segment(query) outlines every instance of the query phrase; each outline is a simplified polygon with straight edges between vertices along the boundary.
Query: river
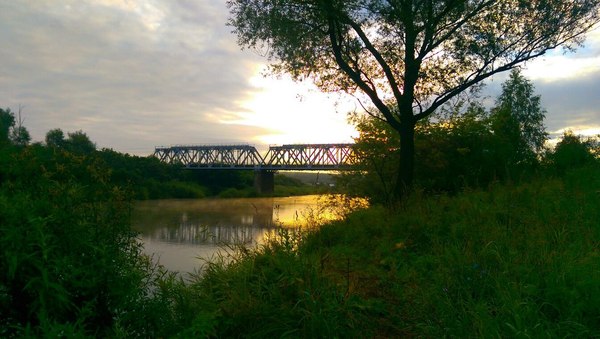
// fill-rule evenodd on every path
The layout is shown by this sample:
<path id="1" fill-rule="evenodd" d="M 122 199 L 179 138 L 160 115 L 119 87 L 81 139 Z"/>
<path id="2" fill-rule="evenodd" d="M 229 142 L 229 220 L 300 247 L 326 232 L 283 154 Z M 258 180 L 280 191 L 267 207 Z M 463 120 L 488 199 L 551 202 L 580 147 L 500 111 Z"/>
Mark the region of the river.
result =
<path id="1" fill-rule="evenodd" d="M 274 198 L 206 199 L 184 200 L 177 199 L 142 201 L 136 203 L 132 215 L 132 228 L 139 232 L 145 253 L 153 256 L 154 260 L 165 266 L 168 270 L 184 274 L 198 271 L 206 261 L 216 256 L 225 254 L 229 246 L 240 244 L 250 247 L 263 243 L 268 234 L 272 234 L 279 228 L 293 228 L 314 226 L 324 220 L 339 218 L 338 209 L 328 207 L 331 197 L 316 195 Z"/>

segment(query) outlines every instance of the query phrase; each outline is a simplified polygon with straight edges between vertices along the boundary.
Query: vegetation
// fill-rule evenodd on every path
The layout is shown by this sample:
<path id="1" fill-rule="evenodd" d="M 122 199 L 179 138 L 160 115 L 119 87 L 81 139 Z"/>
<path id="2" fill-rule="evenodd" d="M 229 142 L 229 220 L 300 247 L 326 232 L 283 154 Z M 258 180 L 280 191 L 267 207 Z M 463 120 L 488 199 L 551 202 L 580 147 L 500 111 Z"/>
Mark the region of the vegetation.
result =
<path id="1" fill-rule="evenodd" d="M 11 143 L 20 146 L 24 146 L 29 143 L 31 138 L 29 133 L 23 125 L 23 121 L 21 115 L 21 110 L 20 108 L 16 118 L 15 115 L 9 108 L 5 109 L 0 108 L 0 146 Z"/>
<path id="2" fill-rule="evenodd" d="M 519 69 L 513 69 L 493 107 L 487 111 L 478 100 L 478 91 L 473 92 L 470 98 L 458 100 L 447 106 L 431 119 L 420 123 L 416 128 L 415 143 L 416 154 L 424 161 L 417 163 L 415 181 L 418 188 L 430 193 L 458 192 L 466 188 L 484 188 L 496 181 L 519 180 L 533 175 L 549 164 L 544 156 L 547 134 L 543 123 L 545 112 L 540 103 L 541 97 L 535 94 L 533 84 L 521 75 Z M 360 134 L 356 141 L 359 158 L 358 171 L 347 173 L 340 184 L 352 189 L 351 193 L 370 197 L 373 202 L 389 204 L 394 200 L 395 173 L 399 155 L 395 148 L 389 145 L 398 145 L 398 135 L 383 121 L 372 116 L 356 115 L 352 118 Z"/>
<path id="3" fill-rule="evenodd" d="M 186 331 L 192 320 L 201 316 L 209 320 L 216 315 L 197 308 L 194 297 L 187 306 L 177 298 L 193 292 L 174 275 L 155 265 L 143 254 L 136 235 L 130 228 L 130 214 L 133 198 L 186 197 L 201 197 L 212 189 L 216 192 L 228 186 L 246 187 L 251 177 L 234 173 L 201 175 L 164 164 L 151 157 L 135 157 L 104 149 L 100 151 L 83 131 L 65 134 L 59 128 L 48 132 L 45 145 L 37 143 L 29 145 L 25 127 L 17 125 L 17 120 L 10 109 L 0 111 L 3 132 L 0 147 L 0 273 L 0 337 L 158 337 Z M 278 178 L 277 182 L 300 190 L 305 186 L 296 180 Z M 193 333 L 198 334 L 198 324 L 194 324 Z"/>
<path id="4" fill-rule="evenodd" d="M 311 79 L 324 91 L 342 91 L 362 97 L 373 104 L 375 109 L 371 114 L 383 120 L 400 136 L 398 144 L 387 145 L 398 150 L 399 165 L 393 191 L 397 199 L 412 188 L 415 160 L 415 130 L 417 122 L 428 118 L 439 108 L 471 87 L 497 73 L 509 70 L 548 51 L 561 45 L 570 50 L 581 42 L 584 34 L 600 20 L 600 3 L 595 0 L 567 1 L 503 1 L 485 0 L 463 1 L 381 1 L 375 0 L 327 1 L 231 0 L 227 2 L 231 12 L 230 24 L 238 36 L 239 44 L 245 47 L 264 48 L 264 53 L 273 63 L 272 72 L 290 74 L 296 79 Z"/>
<path id="5" fill-rule="evenodd" d="M 255 252 L 244 252 L 240 258 L 229 266 L 217 263 L 212 264 L 204 277 L 191 285 L 219 314 L 214 319 L 214 334 L 218 337 L 236 336 L 240 332 L 249 337 L 281 336 L 318 337 L 597 337 L 600 333 L 598 304 L 600 300 L 599 210 L 600 168 L 597 164 L 570 171 L 561 178 L 547 178 L 517 185 L 510 184 L 496 185 L 488 191 L 474 190 L 452 196 L 424 197 L 414 196 L 397 212 L 376 208 L 356 212 L 343 221 L 323 226 L 319 231 L 302 236 L 284 232 L 279 239 Z"/>
<path id="6" fill-rule="evenodd" d="M 98 159 L 65 153 L 52 154 L 38 144 L 21 149 L 7 146 L 0 148 L 0 273 L 0 337 L 73 337 L 82 335 L 105 336 L 124 330 L 151 336 L 156 329 L 151 324 L 139 323 L 141 319 L 156 316 L 143 311 L 155 307 L 155 299 L 151 297 L 153 274 L 151 264 L 141 253 L 140 247 L 129 227 L 130 194 L 110 182 L 106 169 Z"/>
<path id="7" fill-rule="evenodd" d="M 47 132 L 45 140 L 47 151 L 54 154 L 63 153 L 98 158 L 106 167 L 114 184 L 132 191 L 134 198 L 139 200 L 173 198 L 201 198 L 209 196 L 230 197 L 246 197 L 259 196 L 253 186 L 253 173 L 249 171 L 183 171 L 180 166 L 165 164 L 153 156 L 143 157 L 120 153 L 110 149 L 96 150 L 96 146 L 84 131 L 68 132 L 66 139 L 64 132 L 60 129 L 53 129 Z M 276 194 L 284 196 L 322 192 L 322 189 L 313 187 L 283 175 L 275 176 Z"/>

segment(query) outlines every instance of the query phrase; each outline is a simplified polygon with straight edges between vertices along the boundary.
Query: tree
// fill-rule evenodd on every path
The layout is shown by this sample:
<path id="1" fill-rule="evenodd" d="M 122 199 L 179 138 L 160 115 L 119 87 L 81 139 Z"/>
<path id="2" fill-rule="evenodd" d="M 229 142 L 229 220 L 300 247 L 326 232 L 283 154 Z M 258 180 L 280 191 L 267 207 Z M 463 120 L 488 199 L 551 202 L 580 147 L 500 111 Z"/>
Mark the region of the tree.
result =
<path id="1" fill-rule="evenodd" d="M 23 120 L 21 116 L 21 106 L 18 112 L 18 120 L 13 113 L 10 108 L 4 109 L 0 109 L 0 144 L 12 144 L 20 146 L 25 146 L 31 141 L 31 137 L 28 131 L 23 124 Z"/>
<path id="2" fill-rule="evenodd" d="M 23 146 L 28 145 L 31 140 L 31 137 L 28 131 L 25 127 L 21 125 L 22 126 L 17 126 L 12 129 L 11 136 L 10 140 L 11 138 L 12 143 L 19 146 Z"/>
<path id="3" fill-rule="evenodd" d="M 47 146 L 55 148 L 64 148 L 66 144 L 65 137 L 63 132 L 60 128 L 56 128 L 51 130 L 46 133 L 45 141 Z"/>
<path id="4" fill-rule="evenodd" d="M 544 149 L 544 145 L 548 135 L 544 125 L 545 111 L 541 105 L 541 99 L 539 95 L 535 95 L 533 84 L 521 74 L 518 69 L 513 69 L 508 80 L 502 86 L 502 92 L 496 101 L 496 105 L 492 110 L 491 123 L 493 131 L 499 142 L 497 149 L 503 164 L 509 168 L 518 165 L 529 165 L 535 163 Z"/>
<path id="5" fill-rule="evenodd" d="M 372 114 L 384 119 L 400 136 L 400 164 L 395 191 L 398 198 L 408 192 L 413 182 L 415 150 L 414 142 L 416 121 L 427 118 L 438 108 L 470 87 L 499 72 L 509 70 L 558 46 L 572 49 L 582 42 L 583 36 L 599 19 L 600 2 L 596 0 L 541 0 L 521 1 L 499 0 L 303 0 L 229 0 L 227 4 L 231 14 L 230 23 L 238 37 L 238 42 L 242 47 L 265 48 L 265 54 L 272 63 L 271 70 L 274 74 L 289 73 L 295 80 L 310 79 L 324 91 L 344 91 L 356 96 L 361 100 L 366 97 L 379 111 Z"/>
<path id="6" fill-rule="evenodd" d="M 14 114 L 9 108 L 5 109 L 0 108 L 0 144 L 6 144 L 10 142 L 10 132 L 14 126 L 15 120 Z"/>
<path id="7" fill-rule="evenodd" d="M 562 174 L 569 169 L 583 166 L 594 162 L 595 158 L 595 149 L 597 149 L 597 141 L 591 138 L 585 139 L 580 136 L 576 135 L 571 131 L 565 131 L 561 140 L 557 144 L 553 151 L 549 156 L 551 162 L 554 168 L 557 172 Z"/>
<path id="8" fill-rule="evenodd" d="M 66 142 L 68 150 L 74 153 L 85 154 L 90 154 L 96 150 L 96 146 L 87 135 L 84 131 L 77 131 L 75 132 L 69 132 Z"/>
<path id="9" fill-rule="evenodd" d="M 419 188 L 429 192 L 454 192 L 467 186 L 476 187 L 487 184 L 496 178 L 496 163 L 492 151 L 498 143 L 491 130 L 489 114 L 480 102 L 474 100 L 477 96 L 466 99 L 462 98 L 443 108 L 442 112 L 436 113 L 435 119 L 421 120 L 415 129 L 415 153 L 421 161 L 415 164 L 415 182 Z M 357 171 L 344 175 L 342 185 L 347 185 L 350 192 L 369 197 L 372 202 L 393 203 L 392 191 L 395 167 L 399 154 L 389 145 L 399 145 L 393 139 L 398 137 L 391 127 L 382 120 L 370 116 L 357 115 L 352 118 L 360 135 L 355 140 L 355 147 L 358 157 Z"/>
<path id="10" fill-rule="evenodd" d="M 46 145 L 53 148 L 65 149 L 67 151 L 79 154 L 90 154 L 96 150 L 96 146 L 85 132 L 81 131 L 72 132 L 68 132 L 66 140 L 64 133 L 60 128 L 56 128 L 47 132 L 45 139 Z"/>
<path id="11" fill-rule="evenodd" d="M 27 145 L 31 141 L 31 137 L 28 131 L 24 126 L 24 120 L 22 117 L 22 107 L 19 107 L 18 115 L 18 119 L 16 119 L 15 123 L 12 127 L 10 135 L 10 140 L 14 145 L 23 146 Z"/>
<path id="12" fill-rule="evenodd" d="M 399 143 L 398 134 L 394 132 L 390 126 L 380 119 L 368 116 L 355 114 L 350 116 L 350 120 L 359 132 L 359 136 L 355 140 L 354 150 L 357 156 L 358 161 L 355 167 L 355 171 L 343 173 L 338 183 L 345 187 L 346 193 L 369 197 L 372 202 L 388 204 L 393 201 L 393 174 L 396 169 L 398 155 L 395 149 Z"/>

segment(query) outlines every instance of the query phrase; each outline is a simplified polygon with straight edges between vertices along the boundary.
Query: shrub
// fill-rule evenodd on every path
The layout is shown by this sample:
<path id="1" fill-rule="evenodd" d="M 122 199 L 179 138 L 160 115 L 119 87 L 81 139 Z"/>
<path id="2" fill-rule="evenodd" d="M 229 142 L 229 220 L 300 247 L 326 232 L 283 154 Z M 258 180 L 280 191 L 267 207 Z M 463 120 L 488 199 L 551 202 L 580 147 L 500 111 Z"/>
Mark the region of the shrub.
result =
<path id="1" fill-rule="evenodd" d="M 152 296 L 153 266 L 143 254 L 134 234 L 129 227 L 130 193 L 111 184 L 107 169 L 97 157 L 76 155 L 65 152 L 54 152 L 39 146 L 31 146 L 22 150 L 6 149 L 0 150 L 0 250 L 0 311 L 2 315 L 0 336 L 111 336 L 116 329 L 130 336 L 154 336 L 161 330 L 150 323 L 141 324 L 137 318 L 158 320 L 169 315 L 167 306 Z M 163 314 L 149 311 L 151 305 L 162 307 Z M 159 324 L 165 321 L 154 321 Z"/>

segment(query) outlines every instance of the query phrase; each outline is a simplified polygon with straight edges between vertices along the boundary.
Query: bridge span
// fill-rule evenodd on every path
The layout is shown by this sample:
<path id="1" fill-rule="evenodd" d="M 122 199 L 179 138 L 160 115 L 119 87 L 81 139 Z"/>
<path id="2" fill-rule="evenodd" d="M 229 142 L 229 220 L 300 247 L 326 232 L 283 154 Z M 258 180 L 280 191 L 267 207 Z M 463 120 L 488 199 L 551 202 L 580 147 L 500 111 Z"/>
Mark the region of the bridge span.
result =
<path id="1" fill-rule="evenodd" d="M 337 144 L 295 144 L 276 146 L 271 146 L 263 157 L 254 146 L 248 145 L 181 145 L 155 148 L 154 156 L 165 163 L 180 165 L 185 169 L 204 170 L 255 170 L 255 187 L 261 192 L 265 193 L 272 192 L 274 187 L 273 178 L 273 172 L 280 170 L 303 171 L 308 170 L 330 171 L 348 170 L 356 163 L 356 154 L 353 148 L 353 144 L 345 143 Z"/>

